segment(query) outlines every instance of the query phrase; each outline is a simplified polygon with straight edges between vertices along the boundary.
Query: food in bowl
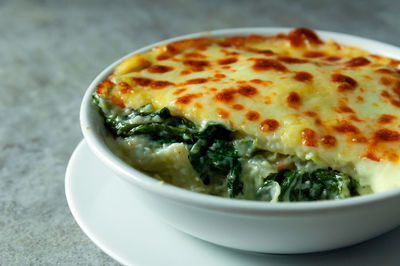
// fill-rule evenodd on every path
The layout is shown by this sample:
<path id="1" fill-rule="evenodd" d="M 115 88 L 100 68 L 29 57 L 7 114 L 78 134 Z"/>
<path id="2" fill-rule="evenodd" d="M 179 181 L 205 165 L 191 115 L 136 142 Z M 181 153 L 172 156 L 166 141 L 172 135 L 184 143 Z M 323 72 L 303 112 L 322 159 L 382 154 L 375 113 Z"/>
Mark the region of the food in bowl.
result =
<path id="1" fill-rule="evenodd" d="M 399 166 L 400 135 L 399 131 L 400 103 L 400 84 L 399 61 L 371 54 L 360 49 L 339 44 L 332 40 L 323 41 L 311 30 L 301 28 L 271 36 L 254 35 L 219 38 L 195 38 L 168 43 L 125 59 L 97 88 L 92 100 L 99 109 L 110 132 L 109 145 L 126 162 L 158 179 L 189 190 L 231 198 L 266 201 L 306 201 L 344 198 L 389 190 L 400 186 Z"/>

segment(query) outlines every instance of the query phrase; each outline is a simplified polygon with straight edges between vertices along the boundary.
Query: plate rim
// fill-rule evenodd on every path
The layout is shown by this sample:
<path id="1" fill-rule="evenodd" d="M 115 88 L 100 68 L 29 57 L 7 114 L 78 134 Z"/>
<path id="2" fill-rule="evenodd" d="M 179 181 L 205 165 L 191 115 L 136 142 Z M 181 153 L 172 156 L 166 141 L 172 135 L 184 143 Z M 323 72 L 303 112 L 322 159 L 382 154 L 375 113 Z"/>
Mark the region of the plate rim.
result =
<path id="1" fill-rule="evenodd" d="M 68 162 L 67 166 L 64 180 L 65 186 L 65 193 L 67 204 L 72 215 L 75 221 L 87 237 L 102 251 L 115 260 L 123 265 L 132 265 L 131 263 L 121 256 L 103 244 L 103 242 L 96 237 L 96 234 L 91 230 L 87 224 L 83 222 L 83 219 L 77 210 L 75 202 L 72 198 L 71 183 L 71 169 L 74 164 L 78 153 L 83 149 L 84 145 L 87 145 L 85 139 L 81 139 L 81 140 L 76 146 Z"/>
<path id="2" fill-rule="evenodd" d="M 119 252 L 117 248 L 107 247 L 107 245 L 103 244 L 104 240 L 91 228 L 90 223 L 86 223 L 84 218 L 81 217 L 75 205 L 75 201 L 72 197 L 71 175 L 72 167 L 78 163 L 71 164 L 75 161 L 78 153 L 85 149 L 100 165 L 101 162 L 93 153 L 83 138 L 76 146 L 69 160 L 65 176 L 65 190 L 68 206 L 74 219 L 80 228 L 97 247 L 109 256 L 118 262 L 124 265 L 138 265 L 137 262 L 132 261 L 132 259 L 125 257 Z M 358 253 L 361 251 L 356 247 L 360 245 L 355 245 L 355 246 L 322 252 L 302 254 L 293 254 L 293 260 L 297 257 L 310 256 L 310 258 L 314 263 L 318 257 L 324 254 L 329 255 L 329 266 L 337 260 L 337 251 L 348 249 L 350 253 L 354 252 Z M 275 256 L 274 254 L 267 254 L 241 251 L 219 246 L 214 244 L 199 240 L 207 245 L 207 247 L 214 249 L 214 246 L 226 250 L 240 253 L 243 252 L 243 256 L 247 256 L 249 255 L 258 257 L 258 255 Z M 118 181 L 117 176 L 109 176 L 114 182 Z M 310 265 L 305 261 L 301 261 L 302 265 Z M 249 263 L 254 263 L 259 261 L 255 259 L 254 261 L 250 261 Z M 400 237 L 400 230 L 395 236 Z M 284 258 L 282 262 L 285 266 L 286 264 Z M 355 247 L 355 250 L 351 251 L 351 247 Z M 195 239 L 192 235 L 187 237 Z M 160 219 L 156 222 L 161 224 Z M 243 257 L 243 261 L 248 259 Z M 165 224 L 166 228 L 170 226 Z M 367 246 L 368 250 L 372 248 Z M 287 255 L 283 255 L 283 257 L 287 257 Z M 182 232 L 181 234 L 186 235 Z M 361 259 L 362 261 L 366 260 Z"/>

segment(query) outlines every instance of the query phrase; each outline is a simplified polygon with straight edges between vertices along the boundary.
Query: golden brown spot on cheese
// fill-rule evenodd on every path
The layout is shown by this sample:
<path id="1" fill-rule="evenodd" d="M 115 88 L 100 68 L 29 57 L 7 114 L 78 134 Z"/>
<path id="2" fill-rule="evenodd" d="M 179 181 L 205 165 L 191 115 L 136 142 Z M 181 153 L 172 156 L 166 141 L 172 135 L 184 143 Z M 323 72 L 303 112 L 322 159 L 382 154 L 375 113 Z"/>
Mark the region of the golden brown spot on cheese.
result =
<path id="1" fill-rule="evenodd" d="M 392 89 L 395 94 L 400 98 L 400 81 L 397 81 L 393 88 Z"/>
<path id="2" fill-rule="evenodd" d="M 249 81 L 256 84 L 261 84 L 263 81 L 259 79 L 253 79 Z"/>
<path id="3" fill-rule="evenodd" d="M 380 83 L 385 86 L 390 86 L 392 84 L 393 80 L 389 78 L 385 77 L 381 77 L 380 79 Z"/>
<path id="4" fill-rule="evenodd" d="M 128 83 L 124 82 L 120 82 L 119 84 L 118 82 L 118 88 L 120 92 L 120 93 L 124 94 L 128 93 L 131 89 L 130 85 Z"/>
<path id="5" fill-rule="evenodd" d="M 287 35 L 283 33 L 277 33 L 279 34 L 275 35 L 275 39 L 279 40 L 282 39 L 287 39 Z"/>
<path id="6" fill-rule="evenodd" d="M 385 98 L 389 99 L 391 104 L 395 106 L 400 108 L 400 101 L 396 100 L 393 99 L 393 98 L 388 91 L 384 90 L 383 90 L 380 95 Z"/>
<path id="7" fill-rule="evenodd" d="M 365 101 L 363 100 L 365 99 L 361 96 L 357 96 L 356 101 L 358 103 Z"/>
<path id="8" fill-rule="evenodd" d="M 382 114 L 378 119 L 378 123 L 383 124 L 391 123 L 393 120 L 397 118 L 396 116 L 388 114 Z"/>
<path id="9" fill-rule="evenodd" d="M 378 59 L 382 59 L 383 58 L 379 55 L 375 54 L 369 54 L 370 57 Z"/>
<path id="10" fill-rule="evenodd" d="M 303 53 L 303 56 L 307 58 L 313 58 L 324 57 L 325 55 L 325 53 L 324 52 L 316 51 L 307 51 Z"/>
<path id="11" fill-rule="evenodd" d="M 174 68 L 170 66 L 160 65 L 153 65 L 147 68 L 147 70 L 148 72 L 153 73 L 165 73 L 173 70 Z"/>
<path id="12" fill-rule="evenodd" d="M 336 138 L 334 136 L 328 135 L 326 135 L 321 138 L 321 143 L 323 146 L 328 148 L 333 147 L 336 145 Z"/>
<path id="13" fill-rule="evenodd" d="M 198 93 L 196 94 L 191 93 L 180 97 L 175 100 L 176 103 L 184 104 L 188 104 L 193 100 L 191 99 L 197 98 L 202 96 L 203 95 Z"/>
<path id="14" fill-rule="evenodd" d="M 297 28 L 297 29 L 290 31 L 287 37 L 290 43 L 290 45 L 296 47 L 304 45 L 312 45 L 321 44 L 323 43 L 319 38 L 315 32 L 309 29 L 303 28 Z"/>
<path id="15" fill-rule="evenodd" d="M 260 123 L 259 128 L 262 132 L 271 132 L 276 130 L 279 126 L 280 125 L 278 121 L 274 119 L 267 119 L 265 120 L 264 120 Z"/>
<path id="16" fill-rule="evenodd" d="M 213 76 L 216 78 L 225 78 L 226 76 L 227 75 L 223 74 L 218 73 Z"/>
<path id="17" fill-rule="evenodd" d="M 333 62 L 336 61 L 341 60 L 341 57 L 335 56 L 331 56 L 324 58 L 325 60 Z"/>
<path id="18" fill-rule="evenodd" d="M 357 122 L 361 122 L 365 121 L 360 119 L 355 115 L 353 114 L 349 116 L 350 119 Z"/>
<path id="19" fill-rule="evenodd" d="M 215 95 L 215 99 L 218 101 L 222 102 L 227 103 L 233 100 L 234 99 L 234 95 L 236 92 L 236 90 L 232 89 L 225 89 Z"/>
<path id="20" fill-rule="evenodd" d="M 341 50 L 343 47 L 338 43 L 334 41 L 333 42 L 334 47 L 335 46 L 337 50 Z"/>
<path id="21" fill-rule="evenodd" d="M 249 97 L 254 95 L 257 94 L 257 89 L 251 86 L 247 85 L 245 86 L 240 86 L 238 90 L 238 91 L 241 95 Z"/>
<path id="22" fill-rule="evenodd" d="M 366 74 L 362 76 L 365 77 L 365 78 L 370 80 L 374 80 L 374 78 L 369 75 Z"/>
<path id="23" fill-rule="evenodd" d="M 230 66 L 226 65 L 227 66 L 223 66 L 222 69 L 227 69 L 225 70 L 232 68 Z"/>
<path id="24" fill-rule="evenodd" d="M 114 106 L 115 105 L 118 106 L 122 108 L 125 108 L 125 105 L 122 99 L 115 96 L 116 95 L 111 95 L 110 100 Z"/>
<path id="25" fill-rule="evenodd" d="M 367 152 L 366 154 L 361 157 L 364 157 L 374 161 L 381 161 L 382 159 L 386 159 L 392 162 L 396 162 L 399 160 L 399 156 L 397 153 L 397 151 L 389 150 L 380 151 L 376 149 L 378 143 L 374 143 L 368 147 Z M 378 152 L 379 154 L 379 155 L 377 154 Z"/>
<path id="26" fill-rule="evenodd" d="M 161 54 L 156 57 L 157 60 L 162 61 L 170 58 L 172 55 L 165 53 Z"/>
<path id="27" fill-rule="evenodd" d="M 266 71 L 273 70 L 282 72 L 286 72 L 287 70 L 287 68 L 282 64 L 278 61 L 270 59 L 255 59 L 256 62 L 255 63 L 252 68 L 257 71 Z"/>
<path id="28" fill-rule="evenodd" d="M 218 44 L 220 47 L 225 47 L 226 48 L 231 46 L 231 44 L 227 42 L 223 41 L 219 41 Z"/>
<path id="29" fill-rule="evenodd" d="M 390 102 L 391 104 L 397 107 L 400 107 L 400 101 L 391 99 Z"/>
<path id="30" fill-rule="evenodd" d="M 210 66 L 210 63 L 208 61 L 204 60 L 195 60 L 187 59 L 189 60 L 184 60 L 183 63 L 184 65 L 189 66 L 193 68 L 202 68 Z"/>
<path id="31" fill-rule="evenodd" d="M 229 112 L 228 112 L 225 110 L 221 108 L 217 108 L 216 110 L 218 117 L 219 117 L 223 119 L 225 119 L 229 117 Z"/>
<path id="32" fill-rule="evenodd" d="M 286 101 L 289 107 L 294 108 L 298 108 L 298 107 L 301 103 L 301 99 L 299 94 L 295 92 L 291 91 L 293 92 L 290 92 L 286 99 Z"/>
<path id="33" fill-rule="evenodd" d="M 201 46 L 197 47 L 197 50 L 202 51 L 206 51 L 207 50 L 207 46 L 205 45 L 203 46 Z"/>
<path id="34" fill-rule="evenodd" d="M 225 49 L 220 49 L 220 52 L 224 53 L 227 57 L 228 56 L 239 55 L 239 53 L 235 51 L 229 51 Z"/>
<path id="35" fill-rule="evenodd" d="M 399 155 L 395 153 L 389 153 L 387 157 L 388 157 L 389 161 L 393 162 L 397 162 L 399 159 Z"/>
<path id="36" fill-rule="evenodd" d="M 384 128 L 376 131 L 374 135 L 374 139 L 375 143 L 380 142 L 388 142 L 399 141 L 400 139 L 400 134 L 396 131 L 395 131 L 388 129 Z"/>
<path id="37" fill-rule="evenodd" d="M 147 86 L 149 86 L 153 81 L 151 79 L 138 77 L 132 77 L 131 80 L 133 81 L 137 84 L 144 87 Z"/>
<path id="38" fill-rule="evenodd" d="M 248 111 L 245 116 L 247 120 L 252 121 L 256 121 L 260 118 L 260 114 L 258 112 L 254 111 Z"/>
<path id="39" fill-rule="evenodd" d="M 304 111 L 306 112 L 302 112 L 307 116 L 312 117 L 316 117 L 317 115 L 317 113 L 312 111 Z"/>
<path id="40" fill-rule="evenodd" d="M 400 65 L 400 60 L 391 59 L 389 65 L 390 65 L 396 68 Z"/>
<path id="41" fill-rule="evenodd" d="M 268 105 L 272 103 L 271 97 L 267 96 L 265 96 L 264 99 L 265 99 L 264 104 Z"/>
<path id="42" fill-rule="evenodd" d="M 269 50 L 261 50 L 257 52 L 264 54 L 266 56 L 271 56 L 275 54 L 273 51 Z"/>
<path id="43" fill-rule="evenodd" d="M 232 107 L 233 109 L 238 110 L 243 110 L 244 108 L 244 106 L 240 104 L 234 104 Z"/>
<path id="44" fill-rule="evenodd" d="M 292 57 L 278 57 L 278 61 L 279 60 L 285 63 L 292 64 L 301 64 L 306 63 L 309 61 L 305 59 L 296 58 Z"/>
<path id="45" fill-rule="evenodd" d="M 314 78 L 313 77 L 310 73 L 306 72 L 296 72 L 296 73 L 293 78 L 298 81 L 303 82 L 310 81 Z"/>
<path id="46" fill-rule="evenodd" d="M 359 133 L 359 129 L 355 126 L 350 123 L 350 122 L 343 120 L 342 120 L 335 126 L 332 127 L 337 131 L 341 133 Z"/>
<path id="47" fill-rule="evenodd" d="M 178 95 L 187 90 L 186 88 L 180 88 L 182 89 L 178 89 L 172 93 L 174 94 L 172 95 Z"/>
<path id="48" fill-rule="evenodd" d="M 322 121 L 318 118 L 317 117 L 314 121 L 315 124 L 319 126 L 323 125 L 322 124 Z"/>
<path id="49" fill-rule="evenodd" d="M 166 47 L 167 52 L 174 54 L 175 54 L 179 53 L 180 49 L 176 46 L 175 47 L 175 43 L 169 43 L 171 44 L 167 44 Z"/>
<path id="50" fill-rule="evenodd" d="M 263 86 L 268 86 L 272 84 L 273 84 L 273 82 L 269 80 L 254 79 L 250 80 L 251 83 L 260 84 L 265 85 Z"/>
<path id="51" fill-rule="evenodd" d="M 381 68 L 374 71 L 377 73 L 384 74 L 395 74 L 395 72 L 393 70 L 385 68 Z"/>
<path id="52" fill-rule="evenodd" d="M 203 107 L 202 104 L 196 102 L 195 104 L 194 102 L 194 107 L 198 109 L 201 109 Z"/>
<path id="53" fill-rule="evenodd" d="M 380 160 L 381 159 L 372 153 L 370 152 L 361 157 L 369 158 L 368 159 L 379 162 Z"/>
<path id="54" fill-rule="evenodd" d="M 152 81 L 150 85 L 152 89 L 163 89 L 165 87 L 169 86 L 174 85 L 174 83 L 167 81 L 158 80 L 156 81 Z"/>
<path id="55" fill-rule="evenodd" d="M 182 70 L 180 73 L 180 75 L 186 75 L 192 73 L 188 70 Z"/>
<path id="56" fill-rule="evenodd" d="M 305 128 L 301 133 L 302 137 L 302 143 L 304 146 L 317 147 L 316 132 L 313 130 L 309 128 Z"/>
<path id="57" fill-rule="evenodd" d="M 227 58 L 218 60 L 218 64 L 221 65 L 226 65 L 234 63 L 238 61 L 238 59 L 234 57 L 230 57 L 232 58 Z"/>
<path id="58" fill-rule="evenodd" d="M 239 47 L 245 45 L 246 42 L 248 38 L 248 36 L 231 36 L 233 37 L 228 37 L 224 39 L 224 40 L 220 42 L 221 46 L 226 47 L 234 46 Z"/>
<path id="59" fill-rule="evenodd" d="M 356 67 L 368 65 L 370 62 L 369 60 L 363 57 L 356 57 L 349 60 L 350 61 L 345 62 L 345 65 L 348 67 Z"/>
<path id="60" fill-rule="evenodd" d="M 106 79 L 107 80 L 103 80 L 100 84 L 97 85 L 96 89 L 96 93 L 99 94 L 107 94 L 109 89 L 113 87 L 114 83 L 113 84 L 110 80 Z"/>
<path id="61" fill-rule="evenodd" d="M 338 90 L 341 91 L 345 91 L 354 90 L 357 86 L 357 81 L 350 77 L 342 74 L 332 74 L 331 76 L 331 80 L 334 82 L 339 83 Z"/>
<path id="62" fill-rule="evenodd" d="M 183 56 L 186 58 L 204 58 L 207 57 L 202 54 L 197 52 L 188 52 L 190 53 L 185 53 Z"/>
<path id="63" fill-rule="evenodd" d="M 336 110 L 337 112 L 342 113 L 354 113 L 354 110 L 348 106 L 343 102 L 341 102 L 339 106 Z"/>
<path id="64" fill-rule="evenodd" d="M 266 56 L 271 56 L 275 54 L 274 52 L 268 49 L 264 50 L 266 49 L 263 49 L 259 50 L 261 49 L 250 48 L 246 48 L 245 50 L 256 53 L 262 54 Z"/>
<path id="65" fill-rule="evenodd" d="M 386 98 L 390 98 L 391 97 L 388 91 L 384 90 L 381 92 L 381 96 Z"/>
<path id="66" fill-rule="evenodd" d="M 191 79 L 186 81 L 185 84 L 200 84 L 205 83 L 209 80 L 205 78 L 194 78 L 196 79 Z"/>

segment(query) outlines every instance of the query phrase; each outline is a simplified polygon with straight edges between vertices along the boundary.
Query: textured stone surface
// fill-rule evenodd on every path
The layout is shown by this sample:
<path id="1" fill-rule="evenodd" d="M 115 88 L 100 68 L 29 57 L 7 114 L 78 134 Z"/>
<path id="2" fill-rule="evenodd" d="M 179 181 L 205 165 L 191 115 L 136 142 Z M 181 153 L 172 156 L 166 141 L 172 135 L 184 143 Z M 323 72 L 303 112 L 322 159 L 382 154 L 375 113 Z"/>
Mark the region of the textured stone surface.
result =
<path id="1" fill-rule="evenodd" d="M 379 40 L 400 46 L 399 1 L 253 1 L 186 1 L 182 0 L 166 1 L 4 1 L 0 2 L 0 122 L 0 265 L 112 265 L 116 263 L 96 247 L 83 233 L 72 218 L 64 194 L 64 175 L 69 156 L 82 137 L 79 128 L 78 114 L 81 97 L 91 80 L 108 64 L 127 53 L 144 45 L 170 37 L 192 32 L 221 28 L 252 26 L 299 26 L 350 33 Z"/>

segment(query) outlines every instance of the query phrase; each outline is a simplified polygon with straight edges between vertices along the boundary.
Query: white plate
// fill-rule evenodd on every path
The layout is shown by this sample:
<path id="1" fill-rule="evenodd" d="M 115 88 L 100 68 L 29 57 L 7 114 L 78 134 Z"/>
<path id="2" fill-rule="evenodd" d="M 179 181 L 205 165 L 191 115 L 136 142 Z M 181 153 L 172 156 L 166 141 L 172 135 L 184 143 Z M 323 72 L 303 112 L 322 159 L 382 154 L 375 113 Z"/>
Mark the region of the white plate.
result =
<path id="1" fill-rule="evenodd" d="M 300 255 L 274 255 L 243 252 L 214 245 L 194 238 L 174 229 L 158 220 L 158 218 L 143 207 L 125 182 L 117 177 L 98 160 L 91 152 L 85 142 L 81 141 L 75 150 L 67 166 L 65 185 L 67 200 L 71 211 L 76 221 L 89 238 L 106 253 L 121 263 L 127 265 L 210 265 L 244 265 L 248 266 L 253 265 L 362 265 L 397 265 L 400 260 L 400 227 L 382 236 L 359 245 L 344 249 L 329 252 Z"/>

